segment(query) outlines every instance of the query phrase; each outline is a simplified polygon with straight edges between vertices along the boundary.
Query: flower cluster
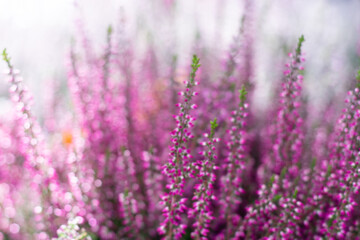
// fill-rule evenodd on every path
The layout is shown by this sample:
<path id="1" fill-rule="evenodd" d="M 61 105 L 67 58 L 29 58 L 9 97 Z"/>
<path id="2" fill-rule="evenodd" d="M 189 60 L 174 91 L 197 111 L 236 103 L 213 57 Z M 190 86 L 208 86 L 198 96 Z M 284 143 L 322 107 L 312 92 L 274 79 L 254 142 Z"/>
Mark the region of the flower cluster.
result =
<path id="1" fill-rule="evenodd" d="M 348 97 L 345 102 L 347 105 L 343 112 L 343 113 L 339 120 L 339 127 L 337 135 L 337 138 L 332 155 L 331 163 L 339 168 L 333 170 L 336 174 L 331 175 L 333 181 L 336 181 L 336 186 L 334 183 L 334 191 L 336 202 L 338 204 L 332 206 L 328 219 L 327 226 L 330 228 L 331 236 L 342 238 L 351 237 L 346 234 L 351 234 L 350 227 L 346 224 L 350 222 L 355 225 L 357 221 L 358 212 L 354 211 L 359 193 L 360 185 L 359 165 L 360 161 L 360 138 L 358 134 L 360 131 L 360 96 L 359 83 L 358 83 L 354 90 L 348 92 Z M 358 75 L 357 79 L 360 83 L 360 75 Z"/>
<path id="2" fill-rule="evenodd" d="M 179 239 L 184 232 L 186 226 L 181 223 L 181 213 L 186 212 L 187 208 L 185 205 L 186 199 L 182 197 L 184 193 L 185 180 L 190 174 L 190 161 L 192 157 L 190 150 L 187 146 L 193 137 L 193 136 L 190 130 L 193 125 L 195 118 L 190 115 L 190 109 L 197 109 L 197 105 L 191 102 L 192 98 L 197 95 L 193 88 L 199 83 L 195 81 L 196 72 L 200 66 L 198 57 L 194 54 L 192 62 L 192 71 L 190 74 L 190 80 L 185 82 L 185 91 L 179 93 L 184 99 L 182 103 L 178 103 L 177 105 L 180 109 L 178 115 L 174 116 L 177 126 L 171 133 L 173 146 L 170 148 L 169 161 L 164 167 L 163 172 L 170 178 L 170 182 L 167 186 L 170 192 L 163 196 L 163 200 L 165 207 L 163 212 L 165 219 L 159 230 L 161 234 L 166 234 L 167 239 L 172 239 L 174 233 L 176 239 Z"/>
<path id="3" fill-rule="evenodd" d="M 38 223 L 36 225 L 39 240 L 51 237 L 51 231 L 54 231 L 56 225 L 54 224 L 55 218 L 63 216 L 63 211 L 58 208 L 61 203 L 60 200 L 64 193 L 59 187 L 58 178 L 55 170 L 49 158 L 46 154 L 43 144 L 39 125 L 33 116 L 31 107 L 32 99 L 27 89 L 24 85 L 22 78 L 19 75 L 19 71 L 12 66 L 10 59 L 5 48 L 2 54 L 5 62 L 7 63 L 9 71 L 8 72 L 10 85 L 10 95 L 12 100 L 16 106 L 16 112 L 20 137 L 20 152 L 26 152 L 24 165 L 31 175 L 31 186 L 38 194 L 41 206 L 37 206 L 34 210 Z M 70 202 L 68 198 L 68 203 Z"/>
<path id="4" fill-rule="evenodd" d="M 195 190 L 193 200 L 193 208 L 189 210 L 189 217 L 195 218 L 195 223 L 193 224 L 194 230 L 191 236 L 195 239 L 206 239 L 209 232 L 209 224 L 213 218 L 211 208 L 210 200 L 216 200 L 216 197 L 214 193 L 214 185 L 216 178 L 216 176 L 214 172 L 217 168 L 214 162 L 214 160 L 218 158 L 215 154 L 216 150 L 215 144 L 221 140 L 217 138 L 214 138 L 214 134 L 215 130 L 218 126 L 216 118 L 211 123 L 211 130 L 210 134 L 205 133 L 204 137 L 207 138 L 202 144 L 207 149 L 200 154 L 204 156 L 204 160 L 198 160 L 193 166 L 193 171 L 198 182 L 195 186 Z"/>
<path id="5" fill-rule="evenodd" d="M 81 231 L 79 225 L 81 220 L 78 218 L 73 218 L 75 219 L 70 219 L 66 225 L 61 225 L 57 232 L 58 237 L 53 239 L 54 240 L 91 240 L 90 236 L 82 229 Z"/>
<path id="6" fill-rule="evenodd" d="M 301 95 L 303 76 L 300 72 L 305 69 L 300 65 L 304 60 L 301 51 L 301 47 L 305 37 L 301 36 L 298 43 L 298 46 L 294 54 L 289 52 L 290 62 L 286 64 L 286 69 L 284 72 L 285 78 L 282 87 L 280 106 L 275 125 L 275 141 L 272 148 L 272 151 L 274 155 L 274 160 L 272 168 L 273 172 L 279 173 L 283 167 L 291 168 L 292 174 L 297 175 L 297 164 L 301 160 L 303 140 L 304 136 L 303 131 L 303 120 L 298 112 L 301 105 Z"/>
<path id="7" fill-rule="evenodd" d="M 229 142 L 227 143 L 229 151 L 227 160 L 224 166 L 227 172 L 223 179 L 223 206 L 225 210 L 223 214 L 227 225 L 225 236 L 226 234 L 226 239 L 232 238 L 238 230 L 240 221 L 240 217 L 237 213 L 237 208 L 241 202 L 241 196 L 244 190 L 242 181 L 243 175 L 243 171 L 246 165 L 245 161 L 248 156 L 246 149 L 246 118 L 248 114 L 247 109 L 248 105 L 245 101 L 247 92 L 244 86 L 239 92 L 240 93 L 239 98 L 240 101 L 238 109 L 232 112 L 232 116 L 230 120 L 232 124 L 229 128 L 228 132 L 229 136 Z"/>
<path id="8" fill-rule="evenodd" d="M 68 95 L 63 86 L 52 89 L 44 116 L 32 110 L 32 97 L 5 50 L 3 57 L 8 69 L 9 97 L 14 104 L 8 115 L 0 117 L 0 239 L 74 240 L 161 239 L 213 239 L 220 240 L 241 239 L 360 239 L 360 211 L 357 205 L 360 198 L 360 72 L 356 84 L 348 93 L 345 103 L 336 99 L 316 112 L 305 100 L 307 95 L 303 90 L 303 80 L 311 72 L 304 72 L 303 35 L 288 57 L 278 90 L 268 109 L 259 112 L 256 90 L 264 86 L 255 84 L 256 74 L 255 4 L 246 0 L 244 17 L 238 35 L 232 43 L 223 70 L 220 66 L 221 58 L 198 41 L 194 51 L 191 66 L 183 65 L 181 54 L 176 55 L 171 48 L 149 41 L 145 48 L 138 48 L 136 39 L 126 29 L 126 18 L 122 15 L 118 26 L 107 29 L 103 48 L 96 47 L 87 34 L 84 24 L 79 20 L 76 39 L 70 49 L 68 59 Z M 166 10 L 174 9 L 174 1 L 166 1 Z M 271 64 L 284 65 L 279 59 Z M 210 120 L 211 132 L 205 131 Z"/>

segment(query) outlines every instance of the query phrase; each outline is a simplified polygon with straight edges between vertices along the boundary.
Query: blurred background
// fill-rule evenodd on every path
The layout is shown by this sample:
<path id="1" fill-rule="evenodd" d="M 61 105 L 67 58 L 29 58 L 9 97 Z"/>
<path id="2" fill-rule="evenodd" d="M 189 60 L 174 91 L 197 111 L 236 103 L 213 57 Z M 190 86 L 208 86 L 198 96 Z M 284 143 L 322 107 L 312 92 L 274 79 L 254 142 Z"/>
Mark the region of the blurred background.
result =
<path id="1" fill-rule="evenodd" d="M 66 64 L 72 42 L 77 41 L 78 23 L 82 23 L 87 35 L 97 50 L 103 49 L 106 43 L 106 29 L 110 24 L 116 28 L 121 19 L 125 19 L 127 35 L 131 38 L 135 51 L 140 55 L 150 46 L 154 47 L 160 67 L 160 71 L 170 65 L 169 55 L 178 56 L 180 71 L 189 65 L 189 60 L 194 51 L 202 51 L 206 53 L 208 67 L 221 68 L 220 64 L 226 57 L 230 46 L 234 41 L 234 37 L 238 35 L 244 10 L 244 0 L 151 0 L 135 0 L 131 1 L 101 0 L 0 0 L 0 49 L 6 48 L 16 68 L 20 69 L 25 81 L 34 95 L 35 110 L 40 117 L 44 111 L 44 104 L 54 84 L 64 91 L 58 95 L 66 94 Z M 306 60 L 305 91 L 309 101 L 316 107 L 328 104 L 329 100 L 345 93 L 359 65 L 360 45 L 360 0 L 319 0 L 315 1 L 305 0 L 253 0 L 251 28 L 253 36 L 254 80 L 256 84 L 255 102 L 258 106 L 259 111 L 267 106 L 275 84 L 282 76 L 283 66 L 287 52 L 295 47 L 299 35 L 304 34 L 306 41 L 304 45 Z M 8 100 L 8 86 L 4 74 L 0 76 L 0 114 L 4 115 L 11 106 Z M 1 61 L 0 69 L 5 69 L 5 64 Z"/>

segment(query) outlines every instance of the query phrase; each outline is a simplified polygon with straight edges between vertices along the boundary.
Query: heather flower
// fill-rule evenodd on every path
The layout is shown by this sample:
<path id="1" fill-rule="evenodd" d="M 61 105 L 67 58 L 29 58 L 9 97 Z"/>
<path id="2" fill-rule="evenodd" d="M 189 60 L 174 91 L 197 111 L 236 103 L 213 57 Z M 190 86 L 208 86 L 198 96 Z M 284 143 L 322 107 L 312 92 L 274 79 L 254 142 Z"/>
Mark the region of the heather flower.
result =
<path id="1" fill-rule="evenodd" d="M 53 238 L 53 240 L 91 240 L 91 238 L 84 230 L 79 228 L 80 219 L 79 217 L 75 217 L 77 218 L 70 219 L 67 223 L 66 225 L 61 225 L 57 232 L 58 237 L 57 238 Z"/>
<path id="2" fill-rule="evenodd" d="M 61 216 L 62 209 L 57 208 L 62 194 L 58 181 L 56 172 L 45 152 L 42 141 L 42 138 L 38 124 L 34 118 L 31 111 L 31 97 L 23 83 L 18 71 L 14 69 L 10 61 L 10 59 L 5 48 L 2 54 L 4 60 L 7 64 L 9 70 L 8 74 L 10 83 L 10 93 L 12 100 L 16 105 L 16 110 L 22 133 L 21 139 L 26 155 L 25 166 L 32 176 L 32 187 L 36 190 L 40 197 L 43 210 L 37 215 L 37 219 L 40 220 L 37 225 L 40 240 L 51 235 L 49 231 L 54 227 L 53 223 L 55 215 L 53 211 L 53 207 L 59 209 L 59 213 L 58 216 Z"/>
<path id="3" fill-rule="evenodd" d="M 192 89 L 198 84 L 195 80 L 196 72 L 200 66 L 198 57 L 194 54 L 192 61 L 190 77 L 190 81 L 185 81 L 185 91 L 179 93 L 184 98 L 183 102 L 177 104 L 180 110 L 178 115 L 174 116 L 177 126 L 171 133 L 173 145 L 170 147 L 169 162 L 164 166 L 163 173 L 168 177 L 170 181 L 167 186 L 169 192 L 162 197 L 164 206 L 163 215 L 165 218 L 159 229 L 159 233 L 165 235 L 165 239 L 179 239 L 184 232 L 186 226 L 182 223 L 181 214 L 187 211 L 187 207 L 185 205 L 186 200 L 183 196 L 185 180 L 190 174 L 190 161 L 192 157 L 190 153 L 190 149 L 187 148 L 189 142 L 193 137 L 190 130 L 194 125 L 195 118 L 190 115 L 190 110 L 197 107 L 190 101 L 198 94 Z"/>
<path id="4" fill-rule="evenodd" d="M 230 119 L 231 123 L 228 131 L 229 139 L 227 144 L 228 150 L 228 156 L 223 168 L 226 168 L 226 174 L 223 179 L 223 208 L 225 209 L 222 213 L 227 225 L 226 224 L 225 238 L 229 239 L 233 237 L 239 225 L 240 216 L 237 213 L 238 207 L 241 202 L 241 196 L 243 192 L 243 171 L 246 165 L 245 161 L 248 158 L 246 150 L 246 121 L 248 105 L 245 101 L 247 92 L 244 85 L 240 91 L 239 99 L 240 101 L 238 109 L 233 111 Z"/>
<path id="5" fill-rule="evenodd" d="M 332 156 L 333 157 L 332 162 L 339 167 L 333 176 L 336 180 L 340 188 L 335 192 L 338 197 L 338 206 L 329 214 L 327 224 L 332 235 L 339 237 L 345 237 L 349 229 L 346 223 L 352 219 L 360 187 L 359 163 L 360 157 L 360 139 L 358 135 L 360 131 L 360 89 L 359 91 L 360 73 L 357 77 L 358 82 L 354 90 L 348 92 L 348 97 L 346 101 L 347 105 L 338 123 L 340 128 L 336 144 Z"/>
<path id="6" fill-rule="evenodd" d="M 272 233 L 274 228 L 273 224 L 278 224 L 275 220 L 279 215 L 282 211 L 283 205 L 280 204 L 280 200 L 285 198 L 283 191 L 284 188 L 288 188 L 290 184 L 285 177 L 288 169 L 284 168 L 280 175 L 273 175 L 267 183 L 262 185 L 258 191 L 258 197 L 254 204 L 247 207 L 247 213 L 244 218 L 238 232 L 236 232 L 236 237 L 245 236 L 248 238 L 257 238 L 264 237 Z"/>
<path id="7" fill-rule="evenodd" d="M 301 160 L 303 148 L 303 140 L 304 136 L 303 129 L 303 120 L 300 115 L 299 110 L 301 103 L 302 82 L 304 77 L 301 72 L 304 68 L 300 65 L 304 60 L 301 51 L 302 43 L 304 42 L 304 38 L 302 35 L 299 39 L 298 45 L 295 53 L 289 53 L 290 61 L 286 66 L 286 70 L 284 72 L 285 78 L 282 84 L 282 91 L 280 95 L 280 108 L 278 111 L 277 118 L 275 124 L 275 139 L 272 148 L 273 160 L 275 162 L 270 163 L 273 172 L 280 173 L 280 171 L 283 167 L 287 167 L 292 175 L 296 175 L 298 171 L 296 165 Z"/>
<path id="8" fill-rule="evenodd" d="M 123 221 L 124 229 L 130 221 L 135 230 L 142 226 L 139 220 L 133 222 L 134 216 L 131 215 L 138 212 L 131 209 L 132 203 L 140 201 L 138 186 L 133 154 L 136 150 L 131 148 L 134 144 L 128 134 L 126 142 L 125 136 L 134 129 L 126 129 L 126 120 L 130 115 L 123 110 L 124 104 L 128 110 L 132 105 L 126 105 L 120 95 L 122 86 L 115 84 L 112 78 L 114 71 L 118 65 L 114 58 L 113 30 L 110 26 L 107 31 L 107 43 L 102 57 L 96 58 L 91 49 L 90 45 L 86 42 L 85 50 L 89 59 L 84 63 L 80 62 L 73 49 L 71 53 L 71 67 L 69 73 L 69 82 L 77 108 L 78 115 L 80 115 L 80 126 L 83 130 L 85 143 L 78 157 L 79 164 L 78 175 L 70 178 L 78 179 L 83 187 L 75 192 L 85 194 L 85 199 L 79 207 L 87 209 L 80 214 L 90 226 L 92 231 L 105 239 L 113 239 L 126 236 L 129 231 L 117 228 L 119 223 Z M 118 197 L 125 192 L 129 192 L 125 198 Z M 78 189 L 73 184 L 73 189 Z M 127 219 L 122 219 L 127 215 Z"/>
<path id="9" fill-rule="evenodd" d="M 119 235 L 123 238 L 129 237 L 132 238 L 138 234 L 135 229 L 139 229 L 139 220 L 137 219 L 136 218 L 138 214 L 138 207 L 137 202 L 132 195 L 133 194 L 126 189 L 125 188 L 125 192 L 120 194 L 119 196 L 120 212 L 123 220 L 123 224 L 124 226 L 122 230 Z"/>
<path id="10" fill-rule="evenodd" d="M 219 138 L 214 138 L 215 129 L 219 126 L 218 125 L 215 117 L 214 121 L 211 121 L 211 130 L 210 134 L 204 134 L 205 138 L 208 138 L 201 144 L 207 149 L 200 155 L 204 155 L 204 159 L 200 160 L 193 164 L 193 170 L 191 170 L 195 173 L 195 177 L 198 183 L 195 186 L 195 191 L 193 199 L 193 207 L 188 212 L 189 217 L 195 218 L 195 223 L 193 224 L 194 230 L 191 235 L 195 239 L 207 239 L 208 234 L 209 230 L 209 224 L 213 218 L 210 203 L 211 200 L 216 200 L 216 196 L 214 194 L 214 185 L 216 177 L 214 171 L 217 168 L 214 161 L 216 158 L 217 160 L 215 143 L 219 142 Z"/>
<path id="11" fill-rule="evenodd" d="M 161 166 L 158 157 L 151 151 L 143 151 L 144 173 L 144 177 L 145 181 L 147 198 L 148 222 L 147 230 L 150 236 L 156 236 L 156 229 L 159 225 L 159 220 L 158 216 L 161 215 L 162 210 L 162 205 L 158 204 L 161 200 L 161 197 L 164 193 L 163 184 L 165 176 L 161 172 Z"/>
<path id="12" fill-rule="evenodd" d="M 258 193 L 258 199 L 253 207 L 250 207 L 246 216 L 245 216 L 241 234 L 246 234 L 249 236 L 271 236 L 273 232 L 276 232 L 278 238 L 282 237 L 284 238 L 294 234 L 296 223 L 291 223 L 294 216 L 300 217 L 294 212 L 286 209 L 289 205 L 300 204 L 292 195 L 292 191 L 298 191 L 297 186 L 299 183 L 299 171 L 298 166 L 302 153 L 302 143 L 303 139 L 302 124 L 302 120 L 299 114 L 298 110 L 300 103 L 301 84 L 303 76 L 299 74 L 301 60 L 301 47 L 304 40 L 303 35 L 299 40 L 297 49 L 294 54 L 290 53 L 291 62 L 286 67 L 285 78 L 281 95 L 281 104 L 278 113 L 277 120 L 274 124 L 275 132 L 275 141 L 270 152 L 274 155 L 273 162 L 266 162 L 270 165 L 273 172 L 281 175 L 272 178 L 267 186 L 263 184 Z M 287 210 L 288 214 L 282 213 Z M 293 225 L 293 227 L 288 226 Z"/>

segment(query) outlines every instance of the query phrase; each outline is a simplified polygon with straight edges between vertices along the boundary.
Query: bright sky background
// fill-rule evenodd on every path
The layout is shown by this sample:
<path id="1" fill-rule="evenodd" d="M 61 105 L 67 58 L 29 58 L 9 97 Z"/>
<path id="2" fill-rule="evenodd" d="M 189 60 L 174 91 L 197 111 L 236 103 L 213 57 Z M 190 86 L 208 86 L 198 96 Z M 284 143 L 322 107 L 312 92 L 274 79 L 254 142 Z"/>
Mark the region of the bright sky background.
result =
<path id="1" fill-rule="evenodd" d="M 202 36 L 207 46 L 218 51 L 225 51 L 233 36 L 236 35 L 242 13 L 243 0 L 187 0 L 177 1 L 177 10 L 173 17 L 174 22 L 166 22 L 167 17 L 158 11 L 160 3 L 172 0 L 84 0 L 80 1 L 68 0 L 0 0 L 0 49 L 7 48 L 15 66 L 20 69 L 26 81 L 34 93 L 35 103 L 40 103 L 46 94 L 48 79 L 66 80 L 66 69 L 65 64 L 71 40 L 76 34 L 75 19 L 82 18 L 90 36 L 99 48 L 104 45 L 106 29 L 109 24 L 115 24 L 118 20 L 118 13 L 122 6 L 127 17 L 131 34 L 136 35 L 139 40 L 137 47 L 142 48 L 141 42 L 151 34 L 157 47 L 165 46 L 172 38 L 176 38 L 176 49 L 186 61 L 190 54 L 191 44 L 195 38 L 196 29 L 201 29 Z M 305 48 L 308 60 L 308 90 L 315 99 L 325 93 L 332 92 L 337 95 L 344 87 L 342 81 L 350 71 L 354 71 L 354 65 L 351 61 L 351 54 L 356 55 L 356 45 L 359 41 L 360 23 L 360 0 L 260 0 L 256 0 L 256 13 L 259 20 L 256 26 L 256 76 L 260 89 L 257 100 L 261 102 L 268 98 L 269 92 L 264 91 L 272 84 L 271 79 L 276 78 L 281 71 L 281 66 L 272 66 L 272 58 L 280 57 L 282 44 L 293 46 L 300 34 L 304 34 L 306 39 Z M 5 95 L 7 90 L 4 77 L 0 75 L 0 96 Z M 0 68 L 4 70 L 5 66 L 1 61 Z"/>

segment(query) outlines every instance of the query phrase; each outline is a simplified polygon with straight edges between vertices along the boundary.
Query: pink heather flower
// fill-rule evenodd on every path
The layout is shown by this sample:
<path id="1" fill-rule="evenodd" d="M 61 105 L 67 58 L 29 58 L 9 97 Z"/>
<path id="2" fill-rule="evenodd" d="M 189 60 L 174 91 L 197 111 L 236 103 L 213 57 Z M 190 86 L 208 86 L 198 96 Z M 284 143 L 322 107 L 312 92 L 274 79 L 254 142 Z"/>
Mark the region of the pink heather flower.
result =
<path id="1" fill-rule="evenodd" d="M 71 67 L 69 73 L 69 82 L 80 119 L 80 126 L 85 133 L 84 139 L 85 143 L 81 154 L 78 158 L 79 164 L 77 171 L 78 175 L 72 178 L 84 183 L 86 189 L 80 189 L 80 193 L 86 200 L 78 206 L 84 210 L 77 215 L 83 216 L 93 232 L 98 234 L 103 239 L 114 239 L 133 236 L 144 224 L 140 216 L 136 217 L 139 211 L 137 206 L 145 207 L 145 191 L 144 182 L 138 182 L 136 176 L 142 164 L 135 164 L 136 161 L 141 161 L 141 156 L 137 148 L 138 144 L 134 135 L 136 131 L 133 121 L 133 111 L 137 109 L 134 99 L 135 94 L 131 74 L 131 67 L 127 64 L 132 61 L 130 48 L 120 49 L 117 54 L 123 56 L 114 60 L 114 44 L 112 36 L 112 28 L 108 27 L 107 44 L 104 51 L 104 55 L 97 58 L 88 43 L 84 45 L 87 60 L 85 63 L 78 61 L 74 51 L 71 52 Z M 125 86 L 115 84 L 112 78 L 115 69 L 126 76 Z M 114 228 L 120 221 L 124 227 L 120 230 Z M 126 101 L 123 100 L 123 93 L 124 89 L 128 90 L 125 97 Z M 127 192 L 124 197 L 117 197 Z"/>
<path id="2" fill-rule="evenodd" d="M 190 129 L 193 125 L 194 118 L 190 115 L 190 109 L 193 108 L 191 104 L 194 90 L 193 89 L 196 84 L 195 77 L 196 72 L 200 66 L 199 61 L 196 55 L 193 55 L 192 70 L 190 74 L 190 80 L 185 82 L 186 86 L 186 90 L 183 95 L 184 103 L 178 104 L 179 109 L 179 114 L 175 117 L 177 124 L 177 126 L 171 135 L 174 144 L 169 155 L 169 162 L 163 167 L 163 173 L 169 178 L 169 182 L 167 186 L 169 193 L 162 197 L 164 208 L 163 212 L 164 220 L 159 229 L 160 234 L 165 235 L 164 239 L 180 239 L 185 229 L 185 225 L 181 223 L 181 214 L 187 212 L 187 208 L 185 204 L 186 199 L 182 197 L 184 192 L 185 179 L 189 176 L 190 168 L 190 161 L 192 157 L 188 148 L 188 142 L 192 137 Z"/>
<path id="3" fill-rule="evenodd" d="M 358 135 L 360 131 L 360 96 L 359 89 L 355 88 L 354 90 L 348 92 L 348 98 L 346 101 L 347 106 L 343 111 L 344 114 L 340 117 L 336 141 L 333 147 L 331 157 L 331 164 L 335 166 L 335 174 L 331 175 L 331 180 L 337 183 L 335 190 L 338 192 L 338 198 L 339 204 L 333 214 L 328 216 L 328 230 L 332 236 L 343 237 L 350 230 L 345 222 L 354 221 L 351 219 L 359 217 L 359 213 L 354 211 L 360 187 L 360 138 Z"/>
<path id="4" fill-rule="evenodd" d="M 274 157 L 273 159 L 274 163 L 269 163 L 272 169 L 275 173 L 279 173 L 283 167 L 289 168 L 299 162 L 302 156 L 304 135 L 303 130 L 303 121 L 299 113 L 301 98 L 301 87 L 303 76 L 299 75 L 301 54 L 301 46 L 304 39 L 300 38 L 298 47 L 295 53 L 289 53 L 290 61 L 287 68 L 288 68 L 284 74 L 285 76 L 282 86 L 281 98 L 280 103 L 281 103 L 275 124 L 275 140 L 273 146 L 272 153 Z"/>
<path id="5" fill-rule="evenodd" d="M 241 196 L 243 192 L 242 183 L 243 171 L 245 167 L 245 160 L 248 158 L 246 150 L 246 118 L 248 114 L 247 109 L 249 104 L 245 103 L 247 93 L 244 86 L 240 91 L 240 99 L 239 108 L 233 112 L 230 120 L 231 124 L 228 131 L 228 138 L 229 140 L 227 144 L 228 151 L 227 162 L 223 165 L 226 169 L 226 174 L 222 180 L 223 192 L 222 190 L 223 198 L 223 207 L 222 216 L 226 222 L 226 231 L 225 235 L 227 239 L 234 237 L 236 230 L 237 232 L 240 217 L 236 213 L 237 208 L 241 202 Z"/>
<path id="6" fill-rule="evenodd" d="M 215 164 L 214 161 L 217 157 L 213 153 L 216 149 L 214 145 L 220 140 L 214 137 L 214 133 L 215 129 L 218 126 L 215 118 L 215 120 L 211 122 L 211 134 L 205 134 L 206 138 L 202 145 L 206 148 L 202 155 L 204 156 L 204 159 L 200 160 L 193 164 L 193 171 L 198 183 L 195 186 L 195 191 L 193 199 L 193 208 L 188 210 L 188 214 L 190 218 L 195 218 L 195 223 L 193 224 L 194 230 L 191 235 L 195 239 L 206 239 L 209 231 L 209 224 L 213 218 L 210 203 L 211 205 L 211 200 L 215 200 L 214 193 L 214 185 L 216 177 L 214 172 L 215 168 Z"/>
<path id="7" fill-rule="evenodd" d="M 8 66 L 9 70 L 10 94 L 12 100 L 15 104 L 15 107 L 18 118 L 20 131 L 22 132 L 22 143 L 25 149 L 26 155 L 25 165 L 32 176 L 31 184 L 41 197 L 41 201 L 44 209 L 42 213 L 37 216 L 40 222 L 38 229 L 39 232 L 45 230 L 42 235 L 49 237 L 53 233 L 49 232 L 53 229 L 55 231 L 54 221 L 55 217 L 53 214 L 47 214 L 47 210 L 52 212 L 53 207 L 57 206 L 61 201 L 61 197 L 63 193 L 59 186 L 57 174 L 49 158 L 46 154 L 43 145 L 42 138 L 38 124 L 32 114 L 31 107 L 32 98 L 24 85 L 22 79 L 19 75 L 19 71 L 14 69 L 6 52 L 4 49 L 3 56 Z M 58 216 L 62 216 L 59 212 Z"/>

